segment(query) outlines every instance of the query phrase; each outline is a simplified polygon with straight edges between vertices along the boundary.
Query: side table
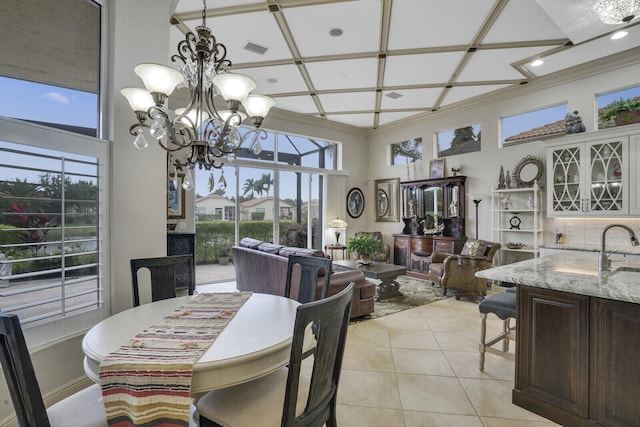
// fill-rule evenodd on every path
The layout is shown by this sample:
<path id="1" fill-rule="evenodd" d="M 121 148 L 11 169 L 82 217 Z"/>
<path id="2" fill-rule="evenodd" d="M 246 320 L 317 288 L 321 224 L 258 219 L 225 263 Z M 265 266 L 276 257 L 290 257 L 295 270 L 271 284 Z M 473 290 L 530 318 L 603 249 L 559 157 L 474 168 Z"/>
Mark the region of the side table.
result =
<path id="1" fill-rule="evenodd" d="M 342 251 L 342 260 L 346 259 L 345 256 L 346 246 L 342 245 L 325 245 L 324 250 L 325 248 L 325 253 L 333 260 L 335 260 L 334 251 Z"/>

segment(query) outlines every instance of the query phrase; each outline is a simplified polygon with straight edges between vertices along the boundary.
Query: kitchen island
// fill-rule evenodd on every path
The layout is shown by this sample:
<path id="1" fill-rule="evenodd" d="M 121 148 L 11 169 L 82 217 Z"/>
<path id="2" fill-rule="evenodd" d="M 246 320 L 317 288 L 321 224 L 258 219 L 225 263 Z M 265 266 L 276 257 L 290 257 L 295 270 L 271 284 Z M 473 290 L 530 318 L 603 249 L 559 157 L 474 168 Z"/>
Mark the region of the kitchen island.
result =
<path id="1" fill-rule="evenodd" d="M 640 426 L 640 314 L 640 263 L 636 257 L 625 257 L 613 265 L 612 271 L 599 273 L 593 258 L 572 254 L 546 256 L 476 272 L 477 277 L 518 285 L 516 360 L 515 385 L 512 396 L 513 403 L 563 425 L 570 426 Z"/>

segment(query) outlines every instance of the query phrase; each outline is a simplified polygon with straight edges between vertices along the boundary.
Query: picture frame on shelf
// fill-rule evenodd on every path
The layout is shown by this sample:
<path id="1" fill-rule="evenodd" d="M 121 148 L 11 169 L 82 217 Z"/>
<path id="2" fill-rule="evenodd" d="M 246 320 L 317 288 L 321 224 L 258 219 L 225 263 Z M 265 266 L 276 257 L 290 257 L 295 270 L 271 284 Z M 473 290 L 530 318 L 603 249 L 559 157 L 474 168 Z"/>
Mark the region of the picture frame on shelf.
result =
<path id="1" fill-rule="evenodd" d="M 167 219 L 185 219 L 185 192 L 182 186 L 184 178 L 184 174 L 175 174 L 167 176 Z"/>
<path id="2" fill-rule="evenodd" d="M 347 200 L 347 211 L 350 217 L 357 218 L 361 216 L 364 211 L 365 201 L 364 195 L 360 189 L 355 187 L 348 191 Z"/>
<path id="3" fill-rule="evenodd" d="M 429 169 L 429 178 L 440 178 L 444 177 L 445 165 L 445 158 L 437 158 L 430 160 Z"/>

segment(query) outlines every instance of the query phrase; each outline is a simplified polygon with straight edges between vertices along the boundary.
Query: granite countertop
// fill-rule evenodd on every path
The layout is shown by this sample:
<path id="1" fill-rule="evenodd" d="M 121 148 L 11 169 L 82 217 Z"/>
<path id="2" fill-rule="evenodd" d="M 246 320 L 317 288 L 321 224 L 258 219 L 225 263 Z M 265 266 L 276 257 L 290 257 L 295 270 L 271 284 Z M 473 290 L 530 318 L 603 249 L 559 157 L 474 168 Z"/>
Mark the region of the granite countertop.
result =
<path id="1" fill-rule="evenodd" d="M 600 245 L 592 245 L 584 244 L 580 245 L 572 244 L 544 244 L 539 246 L 540 248 L 549 249 L 555 249 L 572 251 L 595 252 L 600 252 Z M 606 249 L 607 253 L 624 254 L 640 255 L 640 246 L 633 246 L 629 245 L 625 246 L 613 246 L 607 245 Z"/>
<path id="2" fill-rule="evenodd" d="M 612 271 L 599 273 L 597 264 L 592 257 L 587 257 L 568 252 L 561 255 L 550 255 L 492 268 L 477 272 L 476 276 L 481 278 L 573 293 L 640 304 L 640 261 L 634 257 L 627 257 L 620 261 L 612 261 Z M 622 272 L 621 268 L 638 268 L 637 279 L 629 276 L 628 272 Z"/>

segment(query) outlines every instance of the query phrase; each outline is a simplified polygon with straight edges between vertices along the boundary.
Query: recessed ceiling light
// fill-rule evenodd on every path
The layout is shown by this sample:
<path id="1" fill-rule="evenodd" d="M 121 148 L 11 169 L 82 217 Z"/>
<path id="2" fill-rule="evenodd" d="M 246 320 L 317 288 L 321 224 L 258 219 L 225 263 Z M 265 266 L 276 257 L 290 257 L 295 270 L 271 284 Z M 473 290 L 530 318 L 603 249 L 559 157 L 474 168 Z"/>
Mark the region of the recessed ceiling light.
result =
<path id="1" fill-rule="evenodd" d="M 333 36 L 334 37 L 338 37 L 342 35 L 343 34 L 343 30 L 340 28 L 334 28 L 329 31 L 329 35 Z"/>
<path id="2" fill-rule="evenodd" d="M 530 64 L 532 67 L 536 67 L 540 66 L 545 62 L 541 59 L 536 59 Z"/>
<path id="3" fill-rule="evenodd" d="M 626 37 L 628 34 L 628 32 L 623 30 L 621 30 L 612 34 L 610 38 L 612 40 L 617 40 Z"/>

